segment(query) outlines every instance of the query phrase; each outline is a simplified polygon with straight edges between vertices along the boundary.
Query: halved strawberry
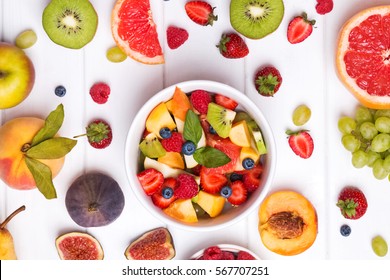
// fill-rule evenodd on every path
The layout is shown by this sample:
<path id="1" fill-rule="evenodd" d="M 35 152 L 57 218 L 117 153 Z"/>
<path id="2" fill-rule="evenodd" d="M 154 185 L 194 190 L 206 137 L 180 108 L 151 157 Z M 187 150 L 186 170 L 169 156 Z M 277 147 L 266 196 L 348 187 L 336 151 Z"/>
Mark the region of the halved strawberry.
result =
<path id="1" fill-rule="evenodd" d="M 289 130 L 286 132 L 289 136 L 288 143 L 295 154 L 303 158 L 309 158 L 312 154 L 314 147 L 314 145 L 313 140 L 311 136 L 307 131 L 303 130 L 297 132 L 293 132 Z"/>
<path id="2" fill-rule="evenodd" d="M 236 181 L 231 184 L 232 193 L 231 196 L 227 199 L 231 204 L 236 206 L 241 204 L 247 200 L 247 190 L 244 185 L 242 181 Z"/>
<path id="3" fill-rule="evenodd" d="M 213 25 L 213 22 L 217 20 L 218 18 L 213 12 L 215 8 L 214 6 L 214 8 L 208 3 L 204 1 L 190 1 L 185 4 L 185 10 L 190 19 L 196 23 L 200 25 L 206 26 L 207 25 Z"/>
<path id="4" fill-rule="evenodd" d="M 164 177 L 162 173 L 157 170 L 153 168 L 149 168 L 137 174 L 138 179 L 140 182 L 142 187 L 147 195 L 153 195 L 156 191 L 160 189 L 164 182 Z"/>
<path id="5" fill-rule="evenodd" d="M 235 110 L 235 109 L 238 105 L 238 103 L 234 100 L 230 98 L 223 95 L 217 94 L 216 93 L 214 97 L 215 99 L 215 103 L 224 107 L 231 110 Z"/>
<path id="6" fill-rule="evenodd" d="M 176 188 L 176 179 L 171 177 L 167 177 L 169 178 L 165 178 L 164 182 L 158 191 L 155 192 L 151 197 L 153 204 L 162 209 L 167 208 L 171 203 L 177 199 L 178 198 L 174 195 L 174 191 Z M 173 192 L 172 196 L 169 198 L 165 198 L 162 192 L 167 187 L 171 188 Z"/>
<path id="7" fill-rule="evenodd" d="M 219 193 L 223 186 L 226 185 L 227 181 L 228 181 L 227 177 L 223 174 L 218 172 L 213 171 L 213 169 L 207 168 L 202 166 L 200 173 L 200 184 L 203 190 L 209 193 L 214 194 Z"/>
<path id="8" fill-rule="evenodd" d="M 308 20 L 307 15 L 307 14 L 303 12 L 301 16 L 297 16 L 290 22 L 288 26 L 287 35 L 288 41 L 292 44 L 294 44 L 299 43 L 303 41 L 312 33 L 313 29 L 313 25 L 315 24 L 315 20 Z"/>
<path id="9" fill-rule="evenodd" d="M 247 171 L 243 174 L 243 178 L 242 180 L 246 189 L 247 189 L 249 193 L 253 192 L 254 191 L 259 187 L 261 180 L 261 176 L 263 169 L 261 164 L 258 164 L 253 168 L 249 170 L 245 170 Z"/>

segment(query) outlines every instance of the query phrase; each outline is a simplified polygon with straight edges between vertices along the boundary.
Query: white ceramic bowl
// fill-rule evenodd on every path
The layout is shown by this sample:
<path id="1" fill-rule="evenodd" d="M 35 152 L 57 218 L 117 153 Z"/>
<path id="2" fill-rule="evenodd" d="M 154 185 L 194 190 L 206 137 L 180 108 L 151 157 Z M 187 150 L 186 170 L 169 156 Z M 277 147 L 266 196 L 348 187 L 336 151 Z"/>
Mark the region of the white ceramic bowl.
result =
<path id="1" fill-rule="evenodd" d="M 240 251 L 244 251 L 252 255 L 256 260 L 260 260 L 260 257 L 255 254 L 255 253 L 244 247 L 232 244 L 219 244 L 215 245 L 212 246 L 218 246 L 221 250 L 225 251 L 228 251 L 233 253 L 236 254 Z M 190 257 L 190 260 L 196 260 L 203 256 L 205 250 L 210 247 L 209 245 L 209 247 L 201 249 Z"/>
<path id="2" fill-rule="evenodd" d="M 154 215 L 164 223 L 186 230 L 199 231 L 203 231 L 216 230 L 233 224 L 243 219 L 257 207 L 265 197 L 269 189 L 274 176 L 276 156 L 275 143 L 272 131 L 266 119 L 257 106 L 245 95 L 241 92 L 227 85 L 216 82 L 204 80 L 195 80 L 176 84 L 164 89 L 156 94 L 148 101 L 144 105 L 137 114 L 134 119 L 129 130 L 126 142 L 125 155 L 126 172 L 132 189 L 140 202 Z M 220 93 L 237 101 L 242 109 L 249 113 L 261 128 L 264 140 L 266 144 L 268 153 L 264 156 L 264 170 L 262 175 L 261 186 L 254 192 L 250 196 L 247 201 L 238 207 L 225 210 L 217 217 L 210 219 L 201 219 L 196 223 L 183 223 L 168 216 L 160 209 L 153 204 L 151 198 L 145 194 L 138 180 L 137 175 L 141 170 L 141 163 L 139 162 L 140 152 L 138 146 L 145 128 L 145 123 L 148 116 L 152 109 L 162 101 L 167 101 L 172 98 L 176 85 L 185 92 L 190 92 L 197 89 L 202 89 L 214 93 Z"/>

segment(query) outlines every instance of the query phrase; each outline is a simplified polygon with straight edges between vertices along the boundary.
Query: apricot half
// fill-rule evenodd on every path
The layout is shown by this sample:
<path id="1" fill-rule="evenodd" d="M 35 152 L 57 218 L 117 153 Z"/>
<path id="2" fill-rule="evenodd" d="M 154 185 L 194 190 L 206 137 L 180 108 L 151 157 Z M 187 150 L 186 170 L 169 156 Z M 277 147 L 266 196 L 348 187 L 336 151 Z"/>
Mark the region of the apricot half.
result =
<path id="1" fill-rule="evenodd" d="M 288 190 L 284 190 L 273 193 L 265 199 L 259 209 L 259 223 L 258 227 L 261 239 L 264 245 L 270 250 L 281 255 L 289 256 L 299 254 L 308 249 L 315 241 L 317 234 L 318 224 L 316 211 L 312 204 L 302 195 L 294 191 Z"/>

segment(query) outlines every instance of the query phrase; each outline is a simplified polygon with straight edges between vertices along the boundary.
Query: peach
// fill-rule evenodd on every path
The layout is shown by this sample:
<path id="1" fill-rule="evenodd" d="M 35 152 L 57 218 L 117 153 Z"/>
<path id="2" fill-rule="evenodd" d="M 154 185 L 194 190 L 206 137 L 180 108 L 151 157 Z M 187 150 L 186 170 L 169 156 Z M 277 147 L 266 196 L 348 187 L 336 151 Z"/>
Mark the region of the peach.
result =
<path id="1" fill-rule="evenodd" d="M 24 146 L 29 144 L 35 135 L 44 125 L 44 120 L 32 117 L 23 117 L 10 120 L 0 127 L 0 178 L 10 187 L 16 189 L 25 190 L 32 189 L 36 187 L 35 181 L 24 160 L 25 155 L 23 151 Z M 64 157 L 59 159 L 41 160 L 40 161 L 50 167 L 53 178 L 59 173 L 64 163 Z"/>

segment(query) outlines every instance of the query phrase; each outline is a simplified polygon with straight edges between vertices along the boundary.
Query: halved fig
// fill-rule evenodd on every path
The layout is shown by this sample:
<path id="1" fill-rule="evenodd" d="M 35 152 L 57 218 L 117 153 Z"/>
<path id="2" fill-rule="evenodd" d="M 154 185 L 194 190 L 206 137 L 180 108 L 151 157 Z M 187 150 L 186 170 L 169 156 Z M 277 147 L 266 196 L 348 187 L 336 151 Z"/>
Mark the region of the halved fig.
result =
<path id="1" fill-rule="evenodd" d="M 75 180 L 67 191 L 65 202 L 67 210 L 72 219 L 79 225 L 83 227 L 98 227 L 107 225 L 111 223 L 119 217 L 123 210 L 125 202 L 123 193 L 117 182 L 109 176 L 96 172 L 82 175 Z"/>
<path id="2" fill-rule="evenodd" d="M 173 244 L 172 238 L 170 232 L 165 228 L 160 227 L 152 230 L 145 233 L 140 237 L 131 243 L 127 248 L 125 252 L 126 258 L 130 260 L 168 260 L 172 259 L 175 255 L 175 250 Z"/>
<path id="3" fill-rule="evenodd" d="M 60 236 L 56 239 L 55 243 L 60 259 L 65 260 L 102 260 L 104 257 L 104 253 L 100 243 L 92 236 L 86 233 L 78 232 L 70 232 Z"/>

